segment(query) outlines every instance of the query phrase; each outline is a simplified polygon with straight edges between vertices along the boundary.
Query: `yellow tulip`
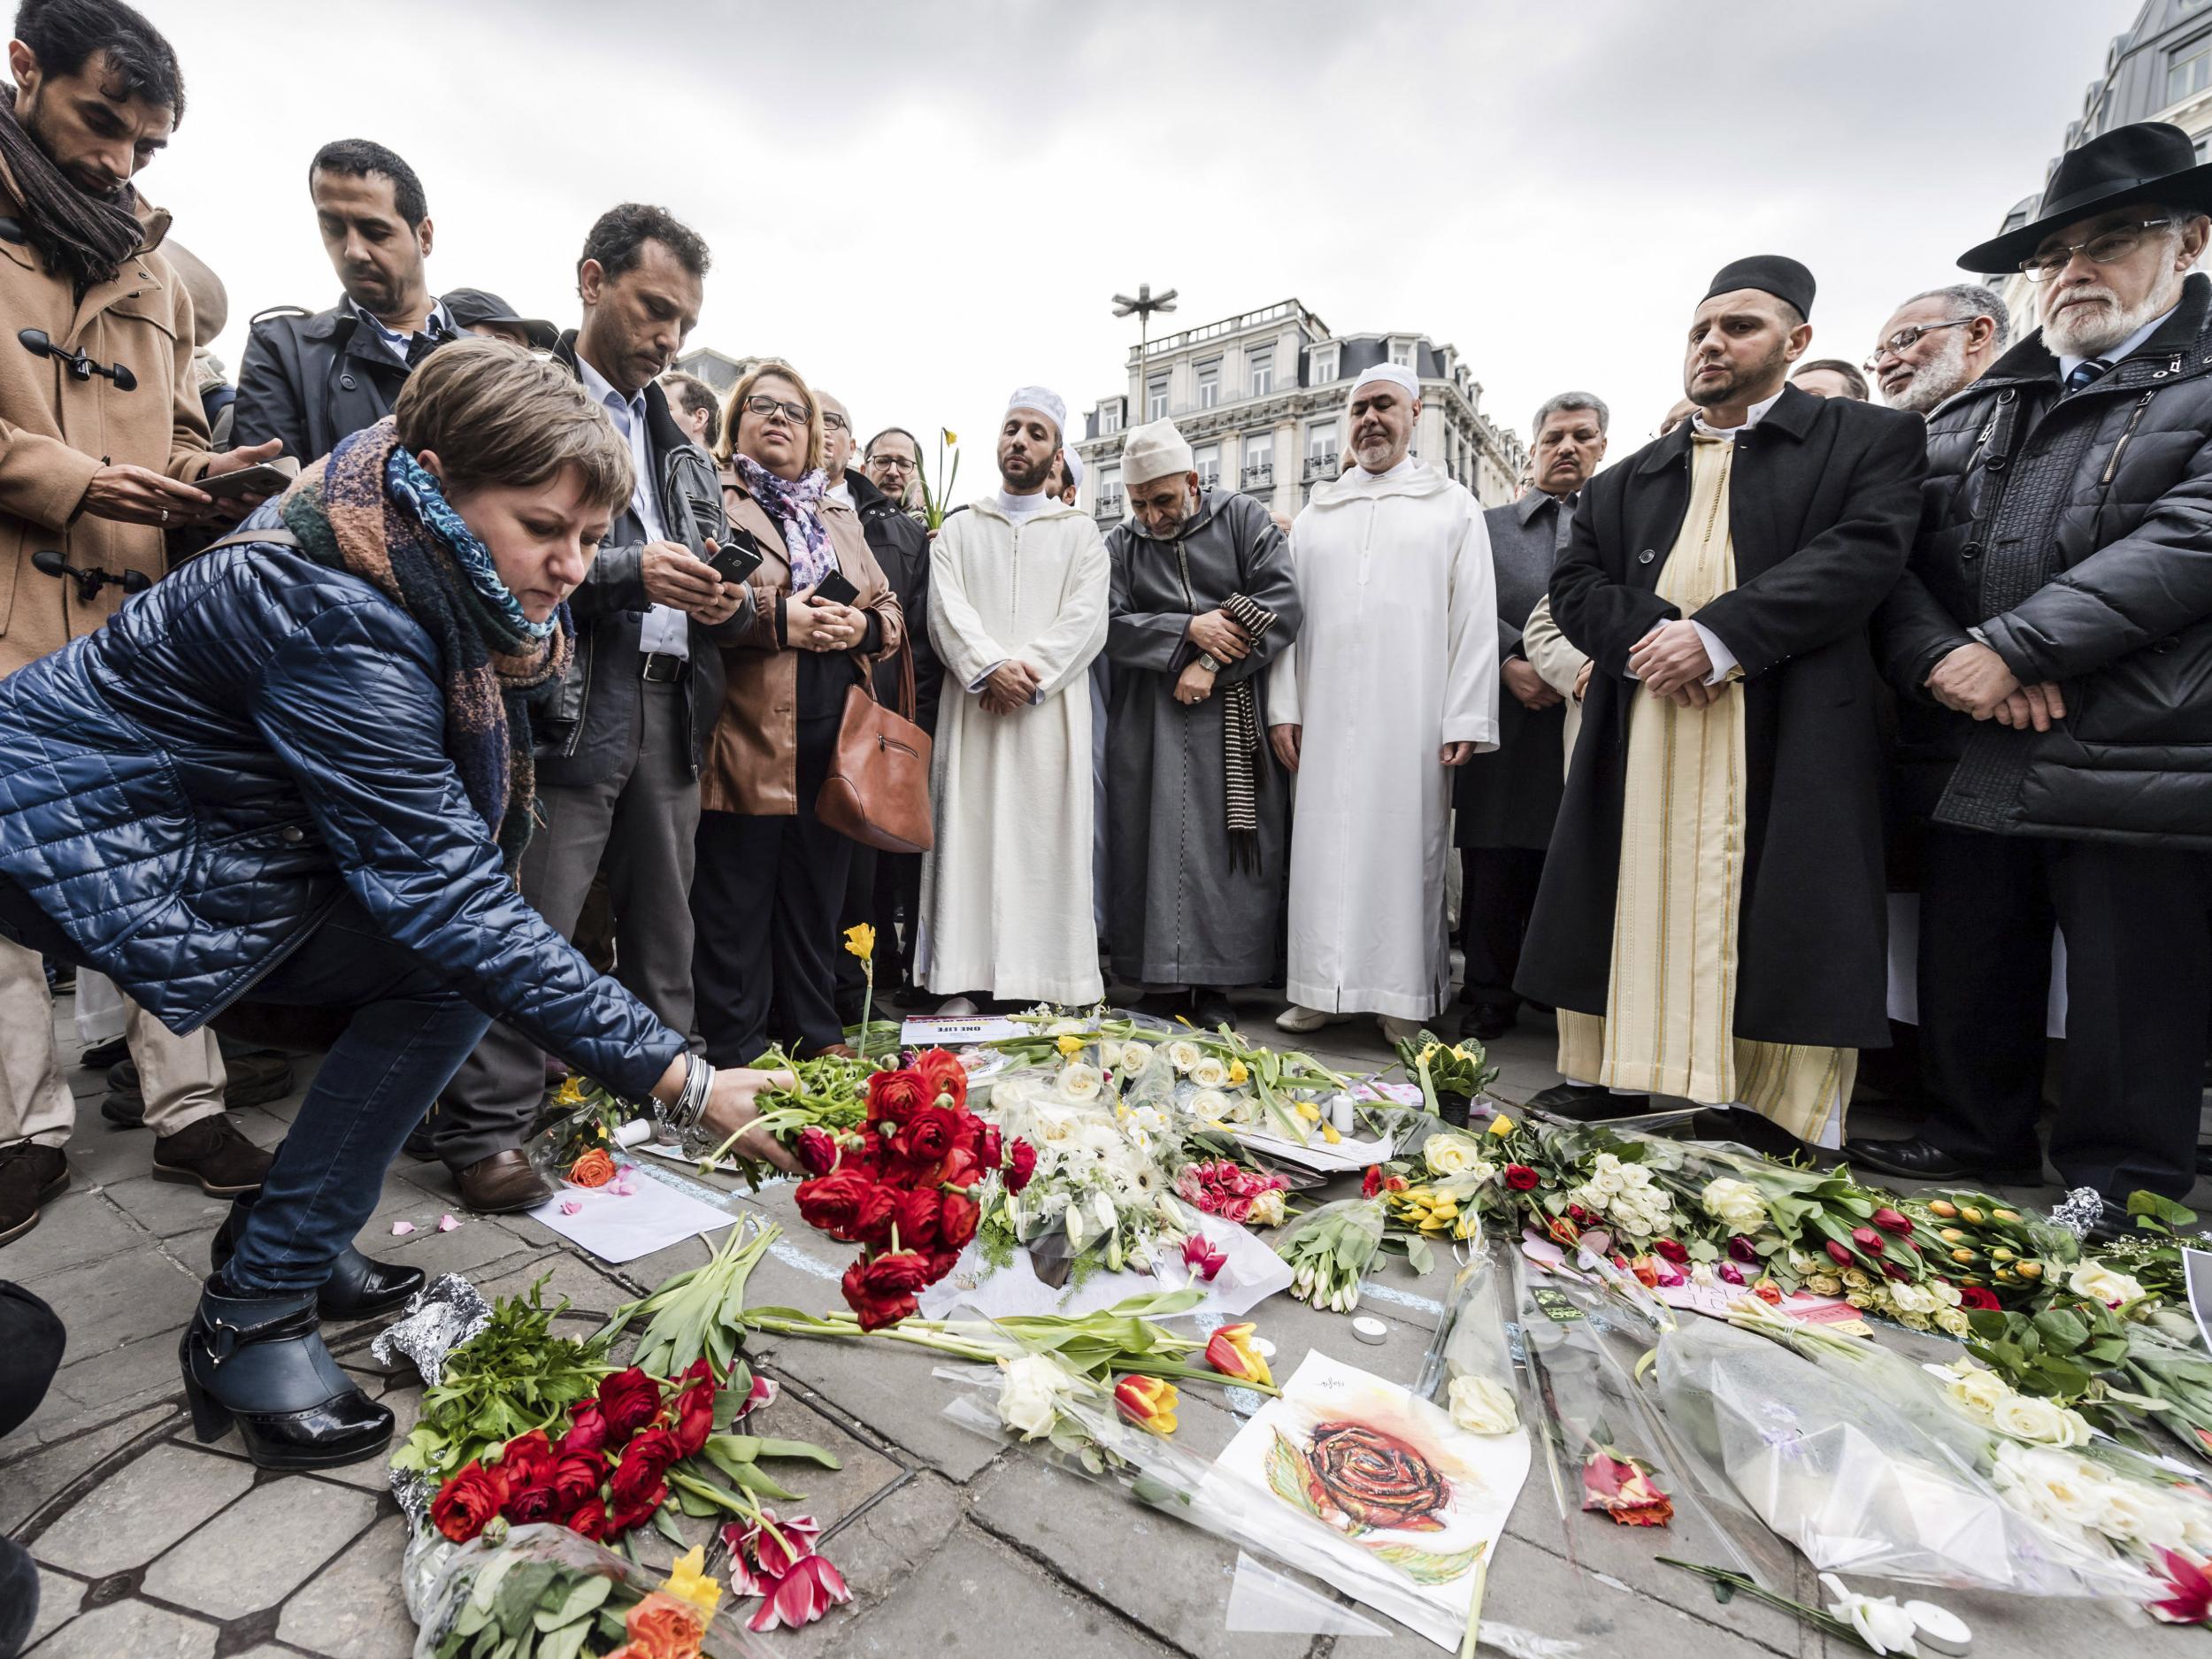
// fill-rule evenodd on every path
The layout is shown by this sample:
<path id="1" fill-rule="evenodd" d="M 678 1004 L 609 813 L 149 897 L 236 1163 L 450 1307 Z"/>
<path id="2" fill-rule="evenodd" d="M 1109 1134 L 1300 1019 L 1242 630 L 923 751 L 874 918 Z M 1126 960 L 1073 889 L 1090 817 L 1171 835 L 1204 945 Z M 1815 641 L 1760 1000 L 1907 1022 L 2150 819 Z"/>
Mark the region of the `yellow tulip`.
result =
<path id="1" fill-rule="evenodd" d="M 849 928 L 845 932 L 846 948 L 849 954 L 863 961 L 869 961 L 874 954 L 876 942 L 875 929 L 869 924 L 859 924 Z"/>

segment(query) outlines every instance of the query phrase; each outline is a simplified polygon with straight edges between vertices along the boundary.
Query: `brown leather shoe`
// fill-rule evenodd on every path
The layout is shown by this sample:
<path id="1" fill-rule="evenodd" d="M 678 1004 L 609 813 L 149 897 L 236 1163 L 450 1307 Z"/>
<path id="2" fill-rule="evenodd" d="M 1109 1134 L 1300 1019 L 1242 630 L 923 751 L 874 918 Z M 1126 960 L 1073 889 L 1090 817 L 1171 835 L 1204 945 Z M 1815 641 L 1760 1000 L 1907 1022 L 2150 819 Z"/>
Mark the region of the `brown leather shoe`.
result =
<path id="1" fill-rule="evenodd" d="M 462 1202 L 470 1210 L 480 1214 L 509 1213 L 534 1209 L 551 1196 L 551 1192 L 520 1149 L 509 1149 L 490 1156 L 456 1172 L 455 1178 Z"/>
<path id="2" fill-rule="evenodd" d="M 157 1180 L 200 1185 L 204 1193 L 217 1196 L 235 1196 L 259 1188 L 273 1161 L 273 1155 L 252 1144 L 227 1113 L 219 1113 L 194 1121 L 172 1134 L 156 1139 L 152 1172 Z"/>
<path id="3" fill-rule="evenodd" d="M 33 1229 L 38 1223 L 42 1204 L 66 1190 L 71 1178 L 61 1149 L 22 1141 L 0 1147 L 0 1245 L 4 1245 Z"/>

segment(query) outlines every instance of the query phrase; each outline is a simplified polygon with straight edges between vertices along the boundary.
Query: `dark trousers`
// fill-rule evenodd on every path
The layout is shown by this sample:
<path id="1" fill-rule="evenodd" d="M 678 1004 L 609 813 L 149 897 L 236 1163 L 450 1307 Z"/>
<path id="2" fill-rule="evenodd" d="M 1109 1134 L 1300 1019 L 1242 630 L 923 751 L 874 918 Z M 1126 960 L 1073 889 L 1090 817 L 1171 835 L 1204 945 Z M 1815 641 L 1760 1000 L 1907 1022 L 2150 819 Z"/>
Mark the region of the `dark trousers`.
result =
<path id="1" fill-rule="evenodd" d="M 1521 1003 L 1512 987 L 1546 856 L 1541 849 L 1513 848 L 1463 848 L 1462 943 L 1465 959 L 1463 1000 L 1474 1006 L 1510 1013 Z"/>
<path id="2" fill-rule="evenodd" d="M 749 1064 L 773 1041 L 795 1041 L 807 1054 L 843 1041 L 835 1003 L 838 920 L 846 893 L 852 842 L 816 818 L 813 806 L 833 753 L 842 712 L 798 721 L 797 813 L 776 818 L 708 811 L 701 815 L 691 902 L 695 937 L 693 963 L 696 1017 L 707 1058 L 717 1065 Z"/>
<path id="3" fill-rule="evenodd" d="M 887 1018 L 883 999 L 908 983 L 919 900 L 920 855 L 895 854 L 853 843 L 839 932 L 864 923 L 874 927 L 876 942 L 873 962 L 876 1000 L 874 1018 Z M 862 1010 L 865 983 L 862 963 L 841 947 L 836 954 L 835 974 L 840 1010 L 856 1022 Z M 902 916 L 906 920 L 906 935 L 902 941 L 897 925 Z"/>
<path id="4" fill-rule="evenodd" d="M 523 896 L 564 936 L 573 934 L 603 864 L 618 980 L 671 1028 L 687 1033 L 693 1025 L 689 889 L 700 794 L 686 750 L 686 688 L 678 683 L 640 683 L 630 764 L 584 784 L 541 786 L 534 806 L 539 819 L 520 864 L 519 882 Z M 457 1172 L 495 1153 L 521 1147 L 530 1133 L 545 1092 L 544 1056 L 526 1035 L 497 1024 L 467 1060 L 429 1122 L 435 1156 Z"/>
<path id="5" fill-rule="evenodd" d="M 2119 1202 L 2139 1187 L 2181 1201 L 2193 1187 L 2212 982 L 2212 856 L 2112 843 L 1993 835 L 1933 827 L 1925 842 L 1918 971 L 1924 1082 L 1934 1105 L 1925 1137 L 1970 1163 L 2035 1164 L 2053 926 L 2066 939 L 2068 1015 L 2061 1098 L 2048 1152 L 2066 1187 L 2089 1186 Z"/>

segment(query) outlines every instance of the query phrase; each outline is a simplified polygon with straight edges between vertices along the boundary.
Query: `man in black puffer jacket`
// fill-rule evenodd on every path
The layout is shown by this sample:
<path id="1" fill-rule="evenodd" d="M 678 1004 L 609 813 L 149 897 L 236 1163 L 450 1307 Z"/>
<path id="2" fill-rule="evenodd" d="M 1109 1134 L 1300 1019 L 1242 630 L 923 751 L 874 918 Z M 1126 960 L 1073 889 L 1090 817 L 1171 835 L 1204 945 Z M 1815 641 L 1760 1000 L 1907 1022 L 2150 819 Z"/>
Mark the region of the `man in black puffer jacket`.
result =
<path id="1" fill-rule="evenodd" d="M 1911 565 L 1878 621 L 1884 666 L 1901 699 L 1899 775 L 1905 809 L 1928 821 L 1918 975 L 1925 1074 L 1936 1110 L 1920 1139 L 1853 1144 L 1853 1163 L 1923 1179 L 2039 1179 L 2037 1141 L 2051 926 L 2067 946 L 2066 1072 L 2049 1154 L 2069 1188 L 2093 1188 L 2104 1203 L 2081 1206 L 2093 1226 L 2125 1227 L 2124 1200 L 2137 1187 L 2182 1199 L 2191 1190 L 2212 979 L 2212 280 L 2187 273 L 2212 236 L 2212 177 L 2179 127 L 2143 122 L 2099 136 L 2062 160 L 2036 220 L 1962 257 L 1968 271 L 2023 268 L 2035 280 L 2040 327 L 1930 416 L 1928 495 Z"/>

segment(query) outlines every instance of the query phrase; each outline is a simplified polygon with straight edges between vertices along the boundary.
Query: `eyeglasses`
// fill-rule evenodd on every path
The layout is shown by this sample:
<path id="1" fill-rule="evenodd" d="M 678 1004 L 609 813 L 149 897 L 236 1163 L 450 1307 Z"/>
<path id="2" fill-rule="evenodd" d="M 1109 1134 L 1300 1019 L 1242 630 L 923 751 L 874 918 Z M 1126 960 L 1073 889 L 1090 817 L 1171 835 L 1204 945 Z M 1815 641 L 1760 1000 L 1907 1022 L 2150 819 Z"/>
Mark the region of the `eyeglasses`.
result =
<path id="1" fill-rule="evenodd" d="M 765 419 L 770 419 L 780 413 L 791 425 L 803 426 L 808 423 L 810 412 L 806 405 L 782 402 L 768 396 L 757 394 L 749 396 L 745 401 L 745 407 L 749 412 Z"/>
<path id="2" fill-rule="evenodd" d="M 911 471 L 917 469 L 918 462 L 914 459 L 889 455 L 872 457 L 867 464 L 872 466 L 903 471 Z"/>
<path id="3" fill-rule="evenodd" d="M 1927 334 L 1943 329 L 1964 326 L 1977 319 L 1973 316 L 1924 325 L 1911 326 L 1899 330 L 1882 342 L 1876 353 L 1866 359 L 1862 366 L 1868 373 L 1875 373 L 1884 356 L 1901 356 Z"/>
<path id="4" fill-rule="evenodd" d="M 2032 281 L 2048 281 L 2066 268 L 2076 253 L 2084 253 L 2093 265 L 2108 265 L 2128 257 L 2140 246 L 2146 231 L 2169 225 L 2172 221 L 2162 217 L 2111 229 L 2085 242 L 2039 251 L 2019 264 L 2019 270 Z"/>
<path id="5" fill-rule="evenodd" d="M 849 432 L 850 426 L 848 418 L 833 411 L 825 411 L 822 418 L 826 429 Z"/>

